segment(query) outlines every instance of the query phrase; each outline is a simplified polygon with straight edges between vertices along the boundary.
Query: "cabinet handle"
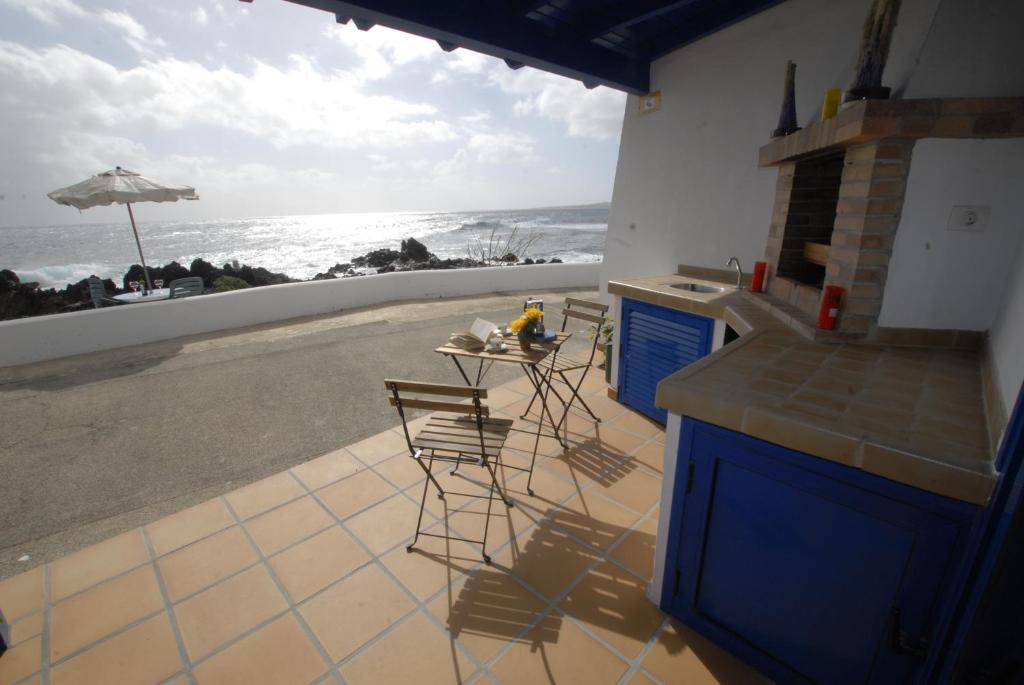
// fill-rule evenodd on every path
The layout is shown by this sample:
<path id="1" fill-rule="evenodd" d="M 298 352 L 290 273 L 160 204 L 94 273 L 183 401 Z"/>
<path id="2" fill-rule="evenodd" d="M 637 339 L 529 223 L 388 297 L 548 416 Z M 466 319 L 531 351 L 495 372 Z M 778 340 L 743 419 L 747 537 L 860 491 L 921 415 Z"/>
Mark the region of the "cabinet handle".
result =
<path id="1" fill-rule="evenodd" d="M 894 652 L 911 656 L 920 660 L 924 660 L 927 656 L 929 648 L 929 641 L 923 637 L 915 640 L 909 637 L 901 625 L 901 610 L 897 607 L 892 607 L 892 626 L 891 647 Z"/>

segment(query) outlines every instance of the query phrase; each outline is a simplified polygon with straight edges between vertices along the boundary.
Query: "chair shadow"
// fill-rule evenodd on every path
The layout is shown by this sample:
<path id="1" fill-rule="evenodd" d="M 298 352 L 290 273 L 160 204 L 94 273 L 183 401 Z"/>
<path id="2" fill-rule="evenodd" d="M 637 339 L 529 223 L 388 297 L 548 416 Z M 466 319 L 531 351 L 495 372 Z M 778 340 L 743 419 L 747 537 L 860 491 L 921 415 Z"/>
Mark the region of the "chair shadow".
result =
<path id="1" fill-rule="evenodd" d="M 613 563 L 602 563 L 599 572 L 590 571 L 587 583 L 577 584 L 559 605 L 559 610 L 541 614 L 523 606 L 519 595 L 527 590 L 509 591 L 509 583 L 520 583 L 519 577 L 531 578 L 549 571 L 554 574 L 575 573 L 564 569 L 582 569 L 592 565 L 601 558 L 601 552 L 592 545 L 575 541 L 564 533 L 569 533 L 585 539 L 600 538 L 617 541 L 631 529 L 606 523 L 570 510 L 555 507 L 548 509 L 521 548 L 513 549 L 511 566 L 480 566 L 466 573 L 466 579 L 458 593 L 449 597 L 447 625 L 453 637 L 469 633 L 528 644 L 534 649 L 542 649 L 544 644 L 557 642 L 563 619 L 563 614 L 637 640 L 647 640 L 654 629 L 631 620 L 628 604 L 648 600 L 643 596 L 646 581 Z M 632 534 L 645 548 L 654 549 L 654 536 L 633 529 Z M 565 578 L 566 590 L 577 578 Z"/>

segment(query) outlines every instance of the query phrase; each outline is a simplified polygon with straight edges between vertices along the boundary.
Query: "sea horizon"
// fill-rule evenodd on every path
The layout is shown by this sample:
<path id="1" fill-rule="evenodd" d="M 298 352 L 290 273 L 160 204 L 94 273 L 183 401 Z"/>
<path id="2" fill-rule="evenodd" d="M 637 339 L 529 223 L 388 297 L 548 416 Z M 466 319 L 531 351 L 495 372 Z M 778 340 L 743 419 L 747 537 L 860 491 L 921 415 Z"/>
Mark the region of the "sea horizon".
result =
<path id="1" fill-rule="evenodd" d="M 508 210 L 348 212 L 168 221 L 139 221 L 138 226 L 147 265 L 161 266 L 175 260 L 186 267 L 197 257 L 218 266 L 235 261 L 303 280 L 378 248 L 398 248 L 401 240 L 414 237 L 442 259 L 465 257 L 477 239 L 486 243 L 493 230 L 499 239 L 507 238 L 515 227 L 521 235 L 537 236 L 530 251 L 517 257 L 575 262 L 601 261 L 603 254 L 609 203 L 597 203 Z M 72 224 L 0 227 L 0 268 L 14 271 L 22 282 L 37 282 L 43 288 L 62 288 L 92 275 L 118 280 L 139 259 L 127 217 L 121 222 L 84 222 Z"/>

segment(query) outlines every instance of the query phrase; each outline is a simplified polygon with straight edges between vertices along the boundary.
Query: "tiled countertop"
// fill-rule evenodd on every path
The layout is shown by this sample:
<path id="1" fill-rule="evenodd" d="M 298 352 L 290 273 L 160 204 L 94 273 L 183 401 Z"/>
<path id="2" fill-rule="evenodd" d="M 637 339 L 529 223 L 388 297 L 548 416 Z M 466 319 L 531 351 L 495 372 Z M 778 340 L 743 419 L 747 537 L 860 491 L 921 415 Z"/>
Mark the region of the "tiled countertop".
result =
<path id="1" fill-rule="evenodd" d="M 980 355 L 977 351 L 931 348 L 814 343 L 794 332 L 752 300 L 758 296 L 729 289 L 725 293 L 703 294 L 671 289 L 668 284 L 685 281 L 708 282 L 681 276 L 661 276 L 609 282 L 609 293 L 728 321 L 741 338 L 665 379 L 658 385 L 657 404 L 673 413 L 691 417 L 949 497 L 978 504 L 987 503 L 995 483 L 994 454 L 984 407 Z"/>

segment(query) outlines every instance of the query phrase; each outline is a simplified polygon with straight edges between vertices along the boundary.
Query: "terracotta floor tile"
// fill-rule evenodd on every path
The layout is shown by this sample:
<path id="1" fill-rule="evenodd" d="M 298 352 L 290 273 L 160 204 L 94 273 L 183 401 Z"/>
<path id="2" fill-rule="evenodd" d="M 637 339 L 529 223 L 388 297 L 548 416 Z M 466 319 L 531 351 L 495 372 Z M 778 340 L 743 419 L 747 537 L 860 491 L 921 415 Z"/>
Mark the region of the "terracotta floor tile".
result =
<path id="1" fill-rule="evenodd" d="M 680 682 L 711 685 L 720 683 L 729 685 L 764 684 L 770 681 L 738 659 L 689 628 L 673 620 L 655 643 L 642 662 L 643 668 L 664 682 Z"/>
<path id="2" fill-rule="evenodd" d="M 631 569 L 644 578 L 650 579 L 653 574 L 653 570 L 657 529 L 657 523 L 655 519 L 649 518 L 644 520 L 624 538 L 622 542 L 611 552 L 610 556 Z"/>
<path id="3" fill-rule="evenodd" d="M 494 557 L 496 563 L 510 570 L 512 574 L 549 598 L 553 598 L 561 594 L 584 572 L 586 568 L 599 558 L 599 553 L 572 540 L 563 533 L 553 528 L 546 522 L 542 522 L 524 540 L 520 540 L 521 548 L 505 548 Z"/>
<path id="4" fill-rule="evenodd" d="M 29 614 L 41 611 L 43 603 L 43 567 L 41 566 L 6 579 L 0 582 L 0 605 L 3 609 L 6 619 L 13 622 Z"/>
<path id="5" fill-rule="evenodd" d="M 365 468 L 363 464 L 359 461 L 345 449 L 342 448 L 329 453 L 294 467 L 290 470 L 310 489 L 315 490 L 349 476 Z"/>
<path id="6" fill-rule="evenodd" d="M 617 451 L 608 448 L 595 438 L 591 438 L 554 458 L 537 462 L 541 468 L 555 473 L 565 480 L 572 482 L 577 489 L 583 489 L 592 485 L 604 487 L 638 468 L 628 457 Z"/>
<path id="7" fill-rule="evenodd" d="M 556 629 L 545 620 L 503 655 L 490 670 L 506 685 L 532 685 L 538 683 L 561 683 L 614 684 L 627 671 L 628 665 L 569 621 L 562 620 Z"/>
<path id="8" fill-rule="evenodd" d="M 490 514 L 487 535 L 486 553 L 493 555 L 494 550 L 515 539 L 527 535 L 542 517 L 539 513 L 522 505 L 507 509 L 500 501 L 495 501 Z M 470 540 L 483 541 L 484 527 L 488 520 L 486 512 L 486 500 L 471 503 L 462 509 L 450 512 L 446 521 L 437 524 L 443 528 L 446 522 L 451 533 Z M 478 560 L 482 560 L 481 544 L 475 543 L 468 543 Z"/>
<path id="9" fill-rule="evenodd" d="M 259 556 L 239 526 L 234 526 L 159 559 L 158 563 L 172 602 L 177 602 L 226 578 L 257 562 Z"/>
<path id="10" fill-rule="evenodd" d="M 339 518 L 344 519 L 359 511 L 379 502 L 395 493 L 395 489 L 376 473 L 370 470 L 364 470 L 329 486 L 317 492 L 318 498 Z"/>
<path id="11" fill-rule="evenodd" d="M 415 608 L 415 604 L 402 589 L 375 564 L 370 564 L 312 599 L 300 608 L 300 612 L 334 661 L 340 661 L 403 616 Z"/>
<path id="12" fill-rule="evenodd" d="M 489 661 L 509 640 L 518 638 L 547 605 L 503 570 L 495 567 L 483 566 L 472 571 L 432 601 L 426 608 L 448 628 L 450 636 L 457 639 L 481 662 Z"/>
<path id="13" fill-rule="evenodd" d="M 301 485 L 287 472 L 283 472 L 229 493 L 225 497 L 240 519 L 245 520 L 306 494 Z"/>
<path id="14" fill-rule="evenodd" d="M 306 496 L 247 521 L 245 525 L 256 544 L 265 555 L 269 556 L 334 524 L 335 520 L 313 496 Z"/>
<path id="15" fill-rule="evenodd" d="M 661 478 L 649 474 L 641 470 L 636 470 L 602 488 L 601 493 L 640 513 L 645 513 L 661 499 Z"/>
<path id="16" fill-rule="evenodd" d="M 327 666 L 293 615 L 287 614 L 248 636 L 194 668 L 193 672 L 196 682 L 202 685 L 206 683 L 248 685 L 278 685 L 286 683 L 309 683 L 325 671 Z"/>
<path id="17" fill-rule="evenodd" d="M 0 658 L 0 683 L 14 683 L 36 672 L 41 669 L 42 655 L 41 637 L 36 637 L 8 649 Z"/>
<path id="18" fill-rule="evenodd" d="M 619 429 L 611 425 L 602 424 L 596 430 L 595 439 L 607 455 L 623 460 L 650 438 L 641 437 Z"/>
<path id="19" fill-rule="evenodd" d="M 195 661 L 209 654 L 222 645 L 287 608 L 287 604 L 265 568 L 259 564 L 177 605 L 175 611 L 180 631 L 190 658 Z"/>
<path id="20" fill-rule="evenodd" d="M 398 547 L 381 557 L 381 561 L 399 580 L 402 584 L 420 600 L 425 600 L 446 585 L 452 582 L 482 560 L 478 550 L 462 542 L 422 536 L 415 549 L 408 553 L 404 547 Z M 440 534 L 444 531 L 443 524 L 437 524 L 427 531 Z"/>
<path id="21" fill-rule="evenodd" d="M 528 457 L 533 454 L 534 446 L 538 444 L 537 451 L 538 455 L 554 456 L 560 454 L 563 450 L 562 446 L 556 439 L 542 435 L 538 443 L 535 426 L 521 424 L 517 429 L 510 432 L 504 444 L 503 452 L 510 451 L 526 455 Z M 549 426 L 546 432 L 550 432 Z"/>
<path id="22" fill-rule="evenodd" d="M 379 554 L 413 536 L 419 511 L 417 506 L 401 495 L 397 495 L 369 509 L 347 521 L 346 526 L 375 554 Z"/>
<path id="23" fill-rule="evenodd" d="M 54 606 L 50 616 L 50 660 L 56 661 L 123 627 L 163 608 L 164 604 L 153 567 L 147 565 L 113 579 L 106 581 Z"/>
<path id="24" fill-rule="evenodd" d="M 16 645 L 42 633 L 43 617 L 42 612 L 38 612 L 24 617 L 15 622 L 11 622 L 11 644 Z"/>
<path id="25" fill-rule="evenodd" d="M 579 492 L 581 487 L 586 487 L 590 483 L 577 483 L 573 481 L 568 471 L 557 467 L 558 459 L 537 460 L 532 479 L 521 478 L 514 481 L 508 489 L 509 494 L 517 501 L 531 508 L 543 511 L 568 498 Z M 534 494 L 530 495 L 527 490 L 527 480 Z"/>
<path id="26" fill-rule="evenodd" d="M 626 533 L 629 528 L 639 519 L 640 515 L 631 511 L 591 490 L 575 497 L 548 512 L 548 519 L 561 529 L 601 550 L 605 550 Z"/>
<path id="27" fill-rule="evenodd" d="M 234 520 L 221 499 L 216 498 L 166 517 L 146 526 L 147 533 L 157 555 L 161 556 L 230 526 L 234 524 Z"/>
<path id="28" fill-rule="evenodd" d="M 530 380 L 525 375 L 517 379 L 501 385 L 501 388 L 515 392 L 521 395 L 530 396 L 534 391 L 534 387 Z"/>
<path id="29" fill-rule="evenodd" d="M 408 453 L 408 445 L 403 434 L 393 430 L 388 430 L 346 447 L 346 449 L 364 463 L 368 465 L 373 465 L 383 460 L 401 453 Z M 396 413 L 394 419 L 399 420 Z"/>
<path id="30" fill-rule="evenodd" d="M 605 422 L 609 422 L 623 413 L 628 410 L 625 406 L 606 396 L 597 394 L 587 398 L 587 405 Z"/>
<path id="31" fill-rule="evenodd" d="M 373 468 L 375 472 L 400 489 L 404 489 L 415 483 L 421 483 L 425 477 L 423 469 L 406 453 L 385 460 L 376 464 Z"/>
<path id="32" fill-rule="evenodd" d="M 338 526 L 334 526 L 269 559 L 271 567 L 286 589 L 294 602 L 300 602 L 369 561 L 370 557 L 352 536 Z"/>
<path id="33" fill-rule="evenodd" d="M 492 409 L 500 409 L 514 402 L 522 399 L 523 395 L 513 390 L 506 386 L 500 386 L 488 391 L 488 397 L 484 401 L 487 406 Z"/>
<path id="34" fill-rule="evenodd" d="M 632 411 L 627 411 L 610 423 L 613 427 L 647 438 L 653 437 L 664 432 L 664 427 L 640 414 Z"/>
<path id="35" fill-rule="evenodd" d="M 455 648 L 447 636 L 421 613 L 417 613 L 341 667 L 342 676 L 349 685 L 392 683 L 415 683 L 419 685 L 448 685 L 465 682 L 476 670 L 471 661 Z"/>
<path id="36" fill-rule="evenodd" d="M 632 455 L 634 460 L 646 466 L 659 476 L 663 474 L 665 448 L 663 442 L 649 442 Z"/>
<path id="37" fill-rule="evenodd" d="M 560 603 L 560 608 L 569 616 L 587 625 L 600 637 L 631 659 L 636 657 L 663 622 L 665 615 L 645 596 L 646 582 L 613 564 L 605 562 L 590 572 Z"/>
<path id="38" fill-rule="evenodd" d="M 107 579 L 148 562 L 149 555 L 140 529 L 136 529 L 86 548 L 50 563 L 50 601 L 56 602 Z"/>
<path id="39" fill-rule="evenodd" d="M 50 682 L 54 685 L 76 685 L 84 683 L 102 683 L 116 681 L 124 683 L 160 683 L 182 669 L 182 665 L 177 645 L 166 613 L 161 613 L 75 657 L 54 667 L 50 675 Z"/>

